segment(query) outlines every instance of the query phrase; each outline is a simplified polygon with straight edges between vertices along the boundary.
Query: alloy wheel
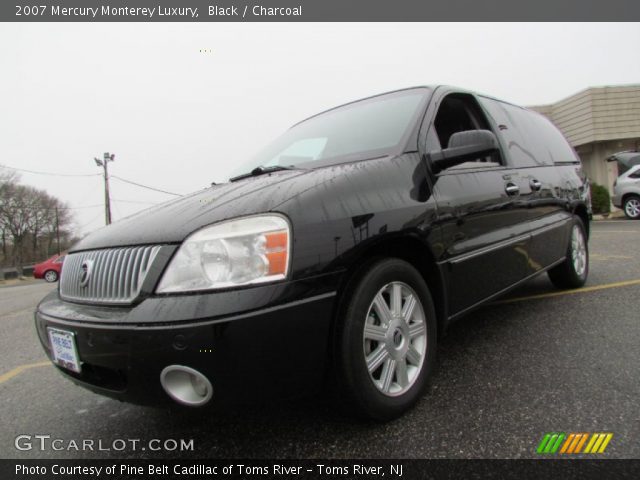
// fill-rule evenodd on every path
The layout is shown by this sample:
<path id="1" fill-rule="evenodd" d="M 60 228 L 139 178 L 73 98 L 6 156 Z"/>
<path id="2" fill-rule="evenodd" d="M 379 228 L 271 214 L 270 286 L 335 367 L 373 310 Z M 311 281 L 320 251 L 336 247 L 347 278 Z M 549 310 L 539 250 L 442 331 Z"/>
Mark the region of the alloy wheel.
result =
<path id="1" fill-rule="evenodd" d="M 51 270 L 50 270 L 45 273 L 45 279 L 46 281 L 51 283 L 56 281 L 57 279 L 57 273 Z"/>
<path id="2" fill-rule="evenodd" d="M 638 218 L 640 215 L 640 200 L 636 198 L 632 198 L 627 200 L 625 204 L 625 212 L 629 218 Z"/>
<path id="3" fill-rule="evenodd" d="M 578 276 L 582 277 L 586 271 L 587 261 L 586 244 L 582 230 L 578 225 L 574 225 L 572 230 L 571 245 L 571 252 L 574 270 Z"/>
<path id="4" fill-rule="evenodd" d="M 426 353 L 427 333 L 424 310 L 419 298 L 413 289 L 403 282 L 392 282 L 379 289 L 367 311 L 363 334 L 363 346 L 366 365 L 370 377 L 377 389 L 385 395 L 393 397 L 401 395 L 411 388 L 416 381 L 422 369 Z"/>

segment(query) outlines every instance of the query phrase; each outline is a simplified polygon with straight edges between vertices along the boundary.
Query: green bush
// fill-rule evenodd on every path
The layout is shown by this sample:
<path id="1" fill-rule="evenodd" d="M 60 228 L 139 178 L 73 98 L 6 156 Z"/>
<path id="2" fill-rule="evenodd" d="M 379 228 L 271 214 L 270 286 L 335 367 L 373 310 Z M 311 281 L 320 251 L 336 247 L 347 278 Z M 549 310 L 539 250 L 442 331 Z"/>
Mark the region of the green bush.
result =
<path id="1" fill-rule="evenodd" d="M 592 183 L 590 187 L 591 189 L 591 195 L 592 209 L 594 214 L 604 214 L 610 212 L 610 196 L 608 190 L 603 186 L 596 183 Z"/>

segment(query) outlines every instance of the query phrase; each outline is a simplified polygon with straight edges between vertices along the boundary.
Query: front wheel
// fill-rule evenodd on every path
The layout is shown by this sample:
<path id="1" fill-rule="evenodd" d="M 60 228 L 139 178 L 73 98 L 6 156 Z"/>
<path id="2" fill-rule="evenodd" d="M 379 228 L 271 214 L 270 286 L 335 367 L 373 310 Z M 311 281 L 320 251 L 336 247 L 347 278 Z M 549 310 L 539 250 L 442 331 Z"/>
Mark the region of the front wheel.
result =
<path id="1" fill-rule="evenodd" d="M 358 414 L 371 419 L 388 420 L 398 416 L 415 404 L 424 390 L 435 359 L 436 347 L 436 320 L 433 302 L 428 288 L 419 272 L 405 261 L 398 259 L 384 259 L 370 266 L 353 287 L 347 291 L 344 306 L 338 320 L 336 343 L 336 361 L 341 390 Z"/>
<path id="2" fill-rule="evenodd" d="M 58 276 L 57 272 L 53 270 L 50 270 L 45 273 L 44 278 L 47 282 L 52 283 L 57 281 L 58 280 Z"/>
<path id="3" fill-rule="evenodd" d="M 640 197 L 636 196 L 631 196 L 626 198 L 624 202 L 623 209 L 627 218 L 635 220 L 640 219 Z"/>
<path id="4" fill-rule="evenodd" d="M 579 217 L 574 217 L 568 246 L 565 260 L 560 264 L 548 271 L 549 278 L 556 287 L 566 289 L 582 287 L 585 283 L 588 275 L 589 265 L 589 259 L 588 248 L 584 225 Z"/>

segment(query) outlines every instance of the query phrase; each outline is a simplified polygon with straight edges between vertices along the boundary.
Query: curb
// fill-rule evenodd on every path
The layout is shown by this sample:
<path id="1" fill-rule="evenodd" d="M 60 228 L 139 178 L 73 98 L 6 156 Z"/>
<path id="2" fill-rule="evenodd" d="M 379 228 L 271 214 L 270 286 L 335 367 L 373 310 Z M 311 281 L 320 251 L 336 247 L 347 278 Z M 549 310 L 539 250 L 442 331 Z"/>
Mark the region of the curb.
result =
<path id="1" fill-rule="evenodd" d="M 599 214 L 594 214 L 593 216 L 593 220 L 595 221 L 610 220 L 625 220 L 626 218 L 623 212 L 619 211 L 615 211 L 617 212 L 612 212 L 607 215 Z"/>
<path id="2" fill-rule="evenodd" d="M 43 283 L 47 283 L 43 281 L 45 280 L 36 279 L 32 277 L 25 277 L 21 279 L 0 280 L 0 288 L 4 288 L 18 286 L 23 286 L 35 284 L 43 282 Z"/>

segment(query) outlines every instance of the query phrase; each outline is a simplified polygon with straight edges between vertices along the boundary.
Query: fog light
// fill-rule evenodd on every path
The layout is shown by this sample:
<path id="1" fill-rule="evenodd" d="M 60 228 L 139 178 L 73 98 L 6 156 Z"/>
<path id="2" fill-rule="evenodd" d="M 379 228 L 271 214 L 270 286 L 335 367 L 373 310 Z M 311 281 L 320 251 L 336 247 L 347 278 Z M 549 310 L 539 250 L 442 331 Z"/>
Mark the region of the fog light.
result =
<path id="1" fill-rule="evenodd" d="M 161 385 L 170 397 L 178 403 L 188 406 L 201 406 L 210 401 L 213 393 L 213 388 L 207 377 L 193 368 L 177 365 L 172 365 L 163 369 L 160 376 Z"/>
<path id="2" fill-rule="evenodd" d="M 194 375 L 190 375 L 191 382 L 193 387 L 197 394 L 204 398 L 206 397 L 209 390 L 207 384 L 203 379 L 199 377 Z"/>

